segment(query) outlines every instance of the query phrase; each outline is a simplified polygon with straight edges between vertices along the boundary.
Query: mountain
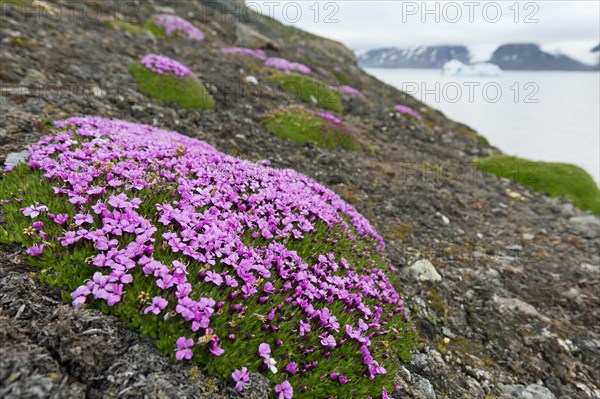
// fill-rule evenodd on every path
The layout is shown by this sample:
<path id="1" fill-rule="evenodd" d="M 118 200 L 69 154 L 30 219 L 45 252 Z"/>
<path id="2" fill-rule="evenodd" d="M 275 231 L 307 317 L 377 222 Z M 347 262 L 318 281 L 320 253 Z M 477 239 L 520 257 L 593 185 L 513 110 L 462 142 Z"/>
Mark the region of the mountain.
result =
<path id="1" fill-rule="evenodd" d="M 600 44 L 598 45 L 591 50 L 591 52 L 600 52 Z"/>
<path id="2" fill-rule="evenodd" d="M 468 64 L 471 56 L 467 47 L 460 45 L 441 45 L 439 46 L 424 46 L 409 48 L 383 48 L 375 49 L 359 54 L 357 58 L 359 66 L 364 67 L 391 68 L 410 68 L 437 69 L 442 67 L 447 62 L 453 59 Z M 582 71 L 597 70 L 597 66 L 588 65 L 562 54 L 555 55 L 542 51 L 538 44 L 520 43 L 504 44 L 497 48 L 488 62 L 498 65 L 502 70 L 533 70 Z M 600 46 L 591 50 L 597 52 Z"/>
<path id="3" fill-rule="evenodd" d="M 358 64 L 363 67 L 396 68 L 414 68 L 435 69 L 440 68 L 447 62 L 454 59 L 469 64 L 470 56 L 469 50 L 464 46 L 444 45 L 438 46 L 424 46 L 409 48 L 382 48 L 371 50 L 358 56 Z"/>
<path id="4" fill-rule="evenodd" d="M 489 62 L 497 65 L 504 70 L 548 70 L 571 71 L 584 71 L 596 69 L 594 67 L 580 62 L 565 55 L 555 55 L 542 51 L 538 44 L 530 44 L 521 43 L 517 44 L 506 44 L 499 47 L 493 54 Z"/>

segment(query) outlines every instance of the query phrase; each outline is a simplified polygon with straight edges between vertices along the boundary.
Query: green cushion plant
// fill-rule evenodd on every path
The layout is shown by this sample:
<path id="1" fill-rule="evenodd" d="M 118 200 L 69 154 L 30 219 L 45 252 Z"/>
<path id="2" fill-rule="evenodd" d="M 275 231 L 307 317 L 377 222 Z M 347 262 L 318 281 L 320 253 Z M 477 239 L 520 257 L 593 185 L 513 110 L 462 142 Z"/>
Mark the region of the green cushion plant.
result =
<path id="1" fill-rule="evenodd" d="M 321 147 L 328 149 L 332 149 L 338 147 L 351 150 L 359 150 L 360 146 L 352 134 L 349 128 L 338 118 L 331 114 L 325 113 L 314 113 L 302 107 L 295 106 L 291 107 L 278 109 L 265 115 L 264 121 L 268 130 L 278 136 L 300 142 L 311 142 Z"/>
<path id="2" fill-rule="evenodd" d="M 237 391 L 245 390 L 250 371 L 264 373 L 282 398 L 320 398 L 385 397 L 396 385 L 395 372 L 399 357 L 408 361 L 416 336 L 395 286 L 394 270 L 385 259 L 383 241 L 366 219 L 333 192 L 295 171 L 274 169 L 228 156 L 197 140 L 148 126 L 99 118 L 75 118 L 54 123 L 57 129 L 29 149 L 28 160 L 0 177 L 0 243 L 21 243 L 29 256 L 28 261 L 41 269 L 40 278 L 63 291 L 65 300 L 76 306 L 90 306 L 120 317 L 174 360 L 196 362 L 214 376 L 230 381 Z"/>
<path id="3" fill-rule="evenodd" d="M 197 81 L 189 69 L 176 61 L 163 56 L 158 56 L 153 54 L 149 54 L 142 59 L 142 62 L 130 64 L 129 69 L 137 84 L 141 92 L 150 97 L 163 102 L 172 103 L 186 109 L 210 109 L 214 107 L 214 101 L 212 97 L 201 83 Z M 155 66 L 160 64 L 160 68 Z"/>
<path id="4" fill-rule="evenodd" d="M 532 188 L 537 191 L 545 192 L 553 197 L 562 197 L 571 200 L 574 205 L 584 210 L 591 210 L 595 215 L 600 215 L 600 191 L 593 178 L 585 171 L 579 167 L 574 165 L 563 163 L 535 162 L 520 158 L 502 155 L 475 160 L 473 164 L 485 172 L 510 179 Z"/>
<path id="5" fill-rule="evenodd" d="M 343 105 L 342 100 L 338 91 L 327 84 L 323 82 L 310 77 L 294 73 L 278 73 L 267 78 L 268 82 L 280 85 L 285 90 L 293 94 L 297 97 L 308 103 L 313 103 L 319 107 L 337 112 L 343 112 Z"/>

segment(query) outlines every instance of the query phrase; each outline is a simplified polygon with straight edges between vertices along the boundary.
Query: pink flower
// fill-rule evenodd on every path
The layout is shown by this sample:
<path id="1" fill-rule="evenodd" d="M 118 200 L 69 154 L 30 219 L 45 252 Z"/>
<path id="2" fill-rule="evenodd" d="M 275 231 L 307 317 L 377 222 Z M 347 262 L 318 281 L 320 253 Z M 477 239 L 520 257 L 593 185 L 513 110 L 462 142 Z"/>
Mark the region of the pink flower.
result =
<path id="1" fill-rule="evenodd" d="M 42 212 L 48 211 L 47 207 L 43 205 L 31 205 L 28 207 L 22 208 L 21 210 L 23 214 L 24 215 L 29 217 L 34 218 L 38 217 Z"/>
<path id="2" fill-rule="evenodd" d="M 83 224 L 89 224 L 93 223 L 93 220 L 92 215 L 88 214 L 78 214 L 74 216 L 75 222 L 75 223 L 78 227 L 79 226 Z"/>
<path id="3" fill-rule="evenodd" d="M 335 348 L 336 344 L 336 342 L 335 338 L 331 335 L 327 335 L 326 337 L 325 333 L 322 337 L 321 335 L 321 345 L 324 347 L 332 349 Z"/>
<path id="4" fill-rule="evenodd" d="M 65 233 L 64 237 L 59 237 L 58 239 L 62 246 L 68 246 L 73 244 L 77 242 L 82 238 L 76 234 L 76 233 L 72 231 L 69 231 Z"/>
<path id="5" fill-rule="evenodd" d="M 295 375 L 297 371 L 297 366 L 295 362 L 290 362 L 285 366 L 284 371 L 291 375 Z"/>
<path id="6" fill-rule="evenodd" d="M 36 257 L 41 255 L 45 246 L 47 245 L 43 244 L 40 244 L 42 245 L 34 245 L 27 249 L 26 252 L 29 255 L 33 257 Z"/>
<path id="7" fill-rule="evenodd" d="M 265 343 L 261 343 L 259 346 L 258 352 L 259 356 L 263 358 L 268 360 L 270 358 L 271 350 L 269 344 Z"/>
<path id="8" fill-rule="evenodd" d="M 86 302 L 87 296 L 92 293 L 91 292 L 90 290 L 87 286 L 83 285 L 79 287 L 75 290 L 75 291 L 71 293 L 72 299 L 73 297 L 72 306 L 76 307 Z"/>
<path id="9" fill-rule="evenodd" d="M 223 283 L 223 279 L 221 275 L 212 271 L 208 271 L 205 278 L 205 282 L 211 282 L 216 285 L 219 286 Z"/>
<path id="10" fill-rule="evenodd" d="M 144 314 L 151 312 L 157 315 L 168 305 L 168 301 L 165 299 L 159 296 L 155 296 L 152 300 L 152 304 L 149 306 L 144 310 Z"/>
<path id="11" fill-rule="evenodd" d="M 191 338 L 179 337 L 176 342 L 176 359 L 179 360 L 187 359 L 188 360 L 192 358 L 193 354 L 192 350 L 190 349 L 194 344 L 194 340 Z"/>
<path id="12" fill-rule="evenodd" d="M 238 392 L 242 391 L 244 387 L 244 383 L 249 382 L 250 380 L 250 375 L 246 367 L 242 367 L 241 369 L 237 369 L 233 371 L 232 376 L 232 378 L 236 384 L 234 389 Z"/>
<path id="13" fill-rule="evenodd" d="M 222 348 L 218 346 L 219 338 L 216 334 L 213 338 L 209 343 L 209 352 L 215 356 L 220 356 L 226 352 L 222 349 Z"/>
<path id="14" fill-rule="evenodd" d="M 59 225 L 62 225 L 66 223 L 68 221 L 69 217 L 69 215 L 67 214 L 58 214 L 54 217 L 53 221 Z"/>
<path id="15" fill-rule="evenodd" d="M 305 334 L 311 330 L 310 324 L 307 322 L 302 321 L 304 320 L 300 320 L 299 324 L 300 324 L 299 330 L 300 334 L 300 336 L 304 336 Z"/>
<path id="16" fill-rule="evenodd" d="M 293 397 L 293 388 L 289 382 L 289 381 L 285 380 L 284 382 L 275 386 L 275 393 L 279 393 L 278 398 L 279 399 L 292 399 Z"/>

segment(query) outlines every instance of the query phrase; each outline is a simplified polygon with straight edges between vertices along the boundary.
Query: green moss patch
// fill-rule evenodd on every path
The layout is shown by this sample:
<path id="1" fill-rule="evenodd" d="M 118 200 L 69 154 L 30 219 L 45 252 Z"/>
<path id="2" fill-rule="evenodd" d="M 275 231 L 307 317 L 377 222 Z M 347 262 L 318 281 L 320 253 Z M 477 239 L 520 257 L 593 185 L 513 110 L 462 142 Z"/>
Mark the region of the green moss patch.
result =
<path id="1" fill-rule="evenodd" d="M 145 29 L 152 33 L 155 37 L 160 38 L 166 38 L 166 34 L 165 29 L 158 26 L 154 20 L 155 19 L 149 18 L 151 19 L 146 20 L 143 25 Z"/>
<path id="2" fill-rule="evenodd" d="M 171 75 L 162 75 L 153 72 L 140 63 L 134 63 L 129 65 L 129 69 L 137 84 L 141 92 L 152 98 L 162 102 L 173 103 L 185 109 L 212 109 L 214 106 L 214 101 L 212 97 L 201 83 L 190 77 L 184 79 L 180 79 Z"/>
<path id="3" fill-rule="evenodd" d="M 336 77 L 338 81 L 345 85 L 353 86 L 352 85 L 352 81 L 347 75 L 340 71 L 333 70 L 331 73 Z"/>
<path id="4" fill-rule="evenodd" d="M 515 157 L 505 156 L 497 156 L 473 161 L 476 166 L 485 172 L 513 180 L 539 191 L 544 192 L 553 197 L 563 197 L 572 201 L 574 205 L 583 210 L 591 210 L 595 215 L 600 215 L 600 191 L 592 177 L 584 170 L 574 165 L 561 163 L 535 162 Z"/>
<path id="5" fill-rule="evenodd" d="M 268 130 L 279 137 L 290 139 L 300 142 L 310 142 L 314 143 L 320 147 L 330 149 L 339 147 L 351 150 L 357 150 L 361 148 L 350 131 L 343 123 L 338 125 L 321 117 L 310 111 L 300 107 L 291 107 L 289 108 L 277 110 L 266 115 L 265 120 L 266 126 Z"/>
<path id="6" fill-rule="evenodd" d="M 136 34 L 140 34 L 147 31 L 144 27 L 137 25 L 131 24 L 127 22 L 121 21 L 117 21 L 109 20 L 111 21 L 106 21 L 106 24 L 111 27 L 116 28 L 123 29 L 129 32 Z"/>
<path id="7" fill-rule="evenodd" d="M 293 94 L 304 101 L 310 103 L 316 103 L 320 107 L 337 112 L 343 112 L 343 105 L 342 100 L 338 92 L 325 83 L 310 77 L 297 74 L 285 74 L 276 74 L 267 78 L 267 82 L 278 84 L 285 90 Z"/>

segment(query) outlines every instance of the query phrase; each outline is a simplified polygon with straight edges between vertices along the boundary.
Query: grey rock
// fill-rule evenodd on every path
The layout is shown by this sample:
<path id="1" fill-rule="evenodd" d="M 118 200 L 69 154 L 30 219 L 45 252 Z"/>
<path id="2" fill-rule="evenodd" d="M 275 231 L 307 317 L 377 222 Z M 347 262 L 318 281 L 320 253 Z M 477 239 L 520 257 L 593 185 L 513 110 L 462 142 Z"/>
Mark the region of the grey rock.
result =
<path id="1" fill-rule="evenodd" d="M 599 235 L 600 229 L 600 218 L 592 215 L 585 215 L 581 216 L 570 217 L 569 221 L 571 229 L 583 235 L 588 238 L 593 238 Z"/>
<path id="2" fill-rule="evenodd" d="M 245 24 L 240 23 L 236 25 L 236 32 L 237 40 L 235 44 L 243 47 L 258 48 L 280 50 L 280 45 L 275 41 L 258 32 L 249 26 Z"/>
<path id="3" fill-rule="evenodd" d="M 176 12 L 174 8 L 167 6 L 155 6 L 157 13 L 171 14 L 175 14 L 175 12 Z"/>
<path id="4" fill-rule="evenodd" d="M 28 153 L 25 149 L 24 151 L 12 153 L 9 153 L 6 158 L 5 162 L 5 166 L 15 166 L 26 159 Z"/>
<path id="5" fill-rule="evenodd" d="M 505 398 L 516 399 L 556 399 L 553 393 L 545 387 L 537 384 L 531 384 L 526 387 L 522 385 L 517 384 L 513 385 L 509 385 L 499 384 L 499 388 Z"/>
<path id="6" fill-rule="evenodd" d="M 468 378 L 466 381 L 466 387 L 468 390 L 469 398 L 478 399 L 483 399 L 485 396 L 485 392 L 478 381 L 472 378 Z"/>
<path id="7" fill-rule="evenodd" d="M 442 334 L 447 337 L 450 338 L 456 338 L 456 334 L 453 333 L 448 327 L 444 326 L 442 328 Z"/>
<path id="8" fill-rule="evenodd" d="M 438 282 L 442 280 L 442 276 L 438 272 L 433 265 L 429 260 L 423 259 L 424 260 L 419 260 L 413 263 L 408 269 L 411 274 L 420 281 L 429 281 Z"/>
<path id="9" fill-rule="evenodd" d="M 418 370 L 423 371 L 428 369 L 428 365 L 427 356 L 421 353 L 417 353 L 412 356 L 411 360 L 411 364 Z"/>
<path id="10" fill-rule="evenodd" d="M 593 273 L 599 273 L 600 271 L 600 265 L 596 264 L 597 265 L 587 263 L 583 263 L 579 266 L 583 269 L 589 271 Z"/>
<path id="11" fill-rule="evenodd" d="M 560 205 L 560 211 L 562 215 L 566 217 L 570 217 L 574 216 L 577 212 L 573 204 L 569 203 L 565 203 Z"/>
<path id="12" fill-rule="evenodd" d="M 505 298 L 495 295 L 492 297 L 492 301 L 496 304 L 500 312 L 512 312 L 516 311 L 529 316 L 536 317 L 546 322 L 551 321 L 547 317 L 540 314 L 536 308 L 529 304 L 517 298 Z"/>
<path id="13" fill-rule="evenodd" d="M 40 85 L 47 84 L 49 81 L 45 74 L 38 70 L 34 69 L 28 69 L 25 76 L 21 82 L 22 85 L 27 86 Z"/>
<path id="14" fill-rule="evenodd" d="M 425 399 L 436 399 L 436 394 L 430 381 L 422 377 L 417 374 L 413 374 L 413 379 L 415 387 L 418 392 L 418 397 Z"/>
<path id="15" fill-rule="evenodd" d="M 7 134 L 5 129 L 4 128 L 0 128 L 0 137 L 5 137 Z"/>
<path id="16" fill-rule="evenodd" d="M 523 249 L 524 248 L 520 245 L 516 244 L 514 245 L 510 245 L 505 247 L 505 249 L 506 249 L 513 252 L 521 252 Z"/>

